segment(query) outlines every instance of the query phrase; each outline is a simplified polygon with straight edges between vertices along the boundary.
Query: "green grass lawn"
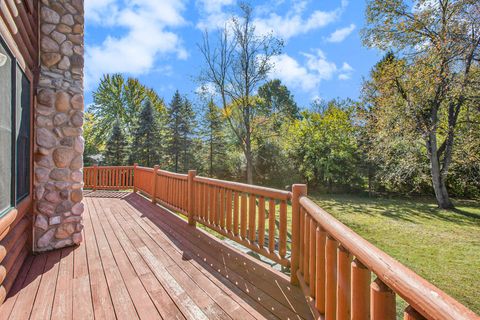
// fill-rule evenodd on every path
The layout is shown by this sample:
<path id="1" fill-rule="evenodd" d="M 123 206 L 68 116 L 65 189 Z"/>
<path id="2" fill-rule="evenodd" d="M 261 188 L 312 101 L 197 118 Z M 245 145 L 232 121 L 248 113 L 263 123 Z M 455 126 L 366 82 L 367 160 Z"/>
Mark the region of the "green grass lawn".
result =
<path id="1" fill-rule="evenodd" d="M 438 210 L 433 200 L 421 199 L 394 199 L 361 197 L 352 195 L 320 195 L 312 197 L 318 204 L 363 237 L 441 289 L 467 306 L 475 312 L 480 314 L 480 202 L 470 201 L 455 201 L 456 211 Z"/>

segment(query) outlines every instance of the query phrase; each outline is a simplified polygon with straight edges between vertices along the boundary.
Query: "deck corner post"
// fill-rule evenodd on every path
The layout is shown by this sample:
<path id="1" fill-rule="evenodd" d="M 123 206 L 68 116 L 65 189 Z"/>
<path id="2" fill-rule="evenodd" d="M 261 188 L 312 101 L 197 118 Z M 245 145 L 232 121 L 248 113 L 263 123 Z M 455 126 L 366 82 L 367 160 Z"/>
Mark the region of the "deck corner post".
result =
<path id="1" fill-rule="evenodd" d="M 133 192 L 135 193 L 137 192 L 136 183 L 136 178 L 138 163 L 134 163 L 133 168 Z"/>
<path id="2" fill-rule="evenodd" d="M 154 168 L 153 172 L 152 185 L 152 190 L 151 201 L 154 205 L 156 202 L 156 188 L 157 176 L 159 169 L 159 165 L 155 165 Z"/>
<path id="3" fill-rule="evenodd" d="M 297 270 L 299 269 L 300 249 L 300 212 L 300 198 L 307 195 L 307 184 L 294 184 L 292 187 L 292 231 L 291 254 L 291 284 L 295 285 L 299 285 L 297 274 Z"/>
<path id="4" fill-rule="evenodd" d="M 98 173 L 98 166 L 99 165 L 95 164 L 93 166 L 94 170 L 93 168 L 93 191 L 96 191 L 97 187 Z"/>
<path id="5" fill-rule="evenodd" d="M 188 224 L 192 226 L 196 226 L 196 224 L 194 216 L 194 212 L 195 204 L 194 205 L 195 197 L 195 184 L 194 179 L 196 175 L 196 170 L 189 170 L 188 173 L 188 192 L 187 201 L 188 207 L 187 205 L 188 211 Z"/>

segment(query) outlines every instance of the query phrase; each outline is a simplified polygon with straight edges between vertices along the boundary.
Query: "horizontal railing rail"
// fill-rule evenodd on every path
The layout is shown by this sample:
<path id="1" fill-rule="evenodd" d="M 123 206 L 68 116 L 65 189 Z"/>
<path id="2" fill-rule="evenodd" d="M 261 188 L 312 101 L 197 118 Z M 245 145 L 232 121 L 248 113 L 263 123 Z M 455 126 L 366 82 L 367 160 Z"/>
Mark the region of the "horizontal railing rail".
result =
<path id="1" fill-rule="evenodd" d="M 292 284 L 301 286 L 314 315 L 319 319 L 359 319 L 388 320 L 396 318 L 396 294 L 409 304 L 404 311 L 404 320 L 433 319 L 480 319 L 475 313 L 367 241 L 329 214 L 308 198 L 305 185 L 293 185 L 292 192 L 197 176 L 195 170 L 190 170 L 187 175 L 160 170 L 158 166 L 150 168 L 135 165 L 124 167 L 84 167 L 84 186 L 99 189 L 132 189 L 143 193 L 159 204 L 188 216 L 188 223 L 194 226 L 197 222 L 217 232 L 286 267 L 290 267 Z M 291 203 L 291 214 L 289 219 L 288 208 Z"/>

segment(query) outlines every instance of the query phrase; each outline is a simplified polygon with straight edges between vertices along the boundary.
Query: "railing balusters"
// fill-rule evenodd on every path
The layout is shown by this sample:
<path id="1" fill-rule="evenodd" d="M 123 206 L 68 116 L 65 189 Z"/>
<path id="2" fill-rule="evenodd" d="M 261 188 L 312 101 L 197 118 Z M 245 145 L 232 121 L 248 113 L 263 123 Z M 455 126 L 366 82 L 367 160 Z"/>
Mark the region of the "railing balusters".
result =
<path id="1" fill-rule="evenodd" d="M 256 196 L 252 194 L 249 194 L 249 204 L 248 213 L 249 211 L 248 218 L 249 222 L 248 223 L 248 237 L 251 242 L 255 242 L 256 238 L 256 218 Z"/>
<path id="2" fill-rule="evenodd" d="M 222 188 L 220 190 L 219 196 L 220 194 L 220 228 L 225 229 L 225 218 L 226 220 L 225 213 L 225 190 L 226 189 Z"/>
<path id="3" fill-rule="evenodd" d="M 264 247 L 265 235 L 265 199 L 262 195 L 260 198 L 259 196 L 259 200 L 258 209 L 259 207 L 258 214 L 258 243 L 261 249 L 262 248 Z"/>
<path id="4" fill-rule="evenodd" d="M 325 301 L 326 299 L 325 316 L 325 320 L 332 320 L 336 319 L 336 300 L 337 264 L 337 252 L 338 242 L 328 234 L 326 242 L 326 282 L 326 294 Z"/>
<path id="5" fill-rule="evenodd" d="M 310 239 L 310 219 L 309 215 L 305 212 L 304 214 L 303 229 L 303 235 L 304 233 L 303 242 L 304 249 L 303 262 L 303 275 L 305 283 L 308 285 L 310 281 L 309 276 L 309 263 L 310 253 L 309 249 Z"/>
<path id="6" fill-rule="evenodd" d="M 396 320 L 396 312 L 395 293 L 378 278 L 370 285 L 370 304 L 371 320 Z"/>
<path id="7" fill-rule="evenodd" d="M 269 199 L 269 252 L 273 254 L 275 250 L 275 210 L 276 208 L 274 199 Z"/>
<path id="8" fill-rule="evenodd" d="M 315 306 L 320 313 L 323 314 L 325 313 L 325 292 L 326 288 L 325 283 L 325 260 L 326 238 L 326 234 L 319 226 L 316 229 L 316 281 Z"/>
<path id="9" fill-rule="evenodd" d="M 285 200 L 280 201 L 280 207 L 279 228 L 279 254 L 281 258 L 285 258 L 287 251 L 286 243 L 287 237 L 287 205 Z"/>
<path id="10" fill-rule="evenodd" d="M 344 247 L 340 245 L 337 251 L 337 310 L 336 312 L 337 320 L 350 320 L 350 304 L 351 284 L 351 265 L 350 254 Z"/>
<path id="11" fill-rule="evenodd" d="M 243 239 L 245 239 L 247 235 L 246 233 L 247 225 L 247 195 L 244 193 L 242 193 L 241 196 L 241 219 L 240 224 L 241 224 L 240 228 L 241 230 L 240 234 Z"/>
<path id="12" fill-rule="evenodd" d="M 234 199 L 234 203 L 233 222 L 233 232 L 234 236 L 238 236 L 239 232 L 239 213 L 240 215 L 239 208 L 239 194 L 236 192 L 235 191 L 233 195 Z"/>
<path id="13" fill-rule="evenodd" d="M 310 296 L 315 299 L 316 289 L 316 283 L 315 279 L 316 275 L 316 261 L 315 257 L 316 253 L 316 232 L 317 226 L 316 222 L 312 219 L 310 219 L 309 242 L 309 276 L 310 292 Z"/>
<path id="14" fill-rule="evenodd" d="M 226 229 L 229 234 L 232 230 L 232 192 L 231 190 L 227 190 L 226 195 Z"/>
<path id="15" fill-rule="evenodd" d="M 351 320 L 366 320 L 370 319 L 370 292 L 369 294 L 371 278 L 371 273 L 358 259 L 354 259 L 351 264 Z"/>
<path id="16" fill-rule="evenodd" d="M 409 305 L 409 306 L 406 307 L 404 311 L 404 316 L 403 320 L 426 320 L 426 318 L 416 311 L 413 307 Z"/>

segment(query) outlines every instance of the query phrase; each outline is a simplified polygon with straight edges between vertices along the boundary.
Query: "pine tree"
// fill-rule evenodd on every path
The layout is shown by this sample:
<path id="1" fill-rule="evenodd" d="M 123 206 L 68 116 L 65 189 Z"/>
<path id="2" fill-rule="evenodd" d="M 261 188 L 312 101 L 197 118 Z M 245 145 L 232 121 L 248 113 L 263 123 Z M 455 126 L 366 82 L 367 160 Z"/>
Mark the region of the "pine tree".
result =
<path id="1" fill-rule="evenodd" d="M 223 177 L 228 169 L 226 164 L 227 150 L 226 151 L 227 144 L 224 124 L 222 115 L 220 110 L 211 99 L 208 104 L 204 115 L 203 124 L 204 129 L 202 133 L 204 137 L 207 157 L 207 171 L 210 176 L 219 177 Z"/>
<path id="2" fill-rule="evenodd" d="M 121 128 L 119 119 L 117 119 L 113 125 L 110 136 L 107 143 L 104 155 L 104 160 L 106 165 L 115 166 L 125 165 L 128 153 L 128 144 L 124 135 Z"/>
<path id="3" fill-rule="evenodd" d="M 191 103 L 185 98 L 183 98 L 177 90 L 174 95 L 168 109 L 168 116 L 169 120 L 168 125 L 168 139 L 167 148 L 170 159 L 171 170 L 177 172 L 180 170 L 187 171 L 194 162 L 193 159 L 193 139 L 195 124 L 195 114 Z"/>
<path id="4" fill-rule="evenodd" d="M 161 143 L 160 127 L 155 115 L 156 111 L 153 109 L 151 101 L 147 99 L 143 106 L 133 133 L 133 140 L 130 159 L 132 163 L 135 162 L 150 167 L 160 163 L 161 146 L 160 141 Z"/>

